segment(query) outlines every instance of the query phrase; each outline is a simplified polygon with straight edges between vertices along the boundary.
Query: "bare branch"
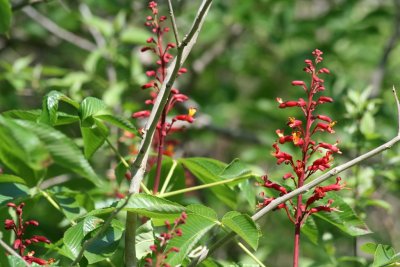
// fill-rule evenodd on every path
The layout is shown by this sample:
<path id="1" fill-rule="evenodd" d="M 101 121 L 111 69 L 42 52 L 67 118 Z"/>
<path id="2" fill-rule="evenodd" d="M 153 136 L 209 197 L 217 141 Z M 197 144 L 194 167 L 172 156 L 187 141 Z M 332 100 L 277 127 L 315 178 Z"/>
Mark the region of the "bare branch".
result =
<path id="1" fill-rule="evenodd" d="M 2 240 L 2 236 L 0 234 L 0 246 L 2 246 L 6 251 L 12 255 L 13 255 L 17 257 L 22 260 L 25 264 L 25 266 L 32 266 L 28 263 L 15 251 Z"/>
<path id="2" fill-rule="evenodd" d="M 178 46 L 180 46 L 180 42 L 179 37 L 177 26 L 174 14 L 173 7 L 171 1 L 172 0 L 168 0 L 168 5 L 169 13 L 172 25 L 173 31 L 175 38 L 177 47 Z"/>
<path id="3" fill-rule="evenodd" d="M 395 89 L 393 88 L 394 97 L 395 99 L 398 111 L 398 120 L 399 130 L 397 136 L 380 146 L 358 157 L 332 169 L 326 173 L 320 176 L 314 180 L 282 196 L 275 199 L 267 206 L 255 213 L 252 217 L 253 221 L 257 221 L 269 212 L 273 210 L 279 205 L 301 194 L 305 193 L 311 189 L 332 177 L 357 164 L 386 150 L 391 148 L 392 146 L 400 141 L 400 104 Z M 234 232 L 230 232 L 211 246 L 210 249 L 205 249 L 198 259 L 194 261 L 190 266 L 194 266 L 200 263 L 216 250 L 228 241 L 232 239 L 236 235 Z"/>
<path id="4" fill-rule="evenodd" d="M 37 10 L 30 6 L 27 6 L 22 9 L 23 12 L 39 24 L 44 28 L 53 34 L 61 39 L 66 41 L 84 50 L 88 51 L 92 51 L 96 49 L 96 45 L 89 41 L 66 30 L 62 28 L 52 21 L 37 11 Z"/>

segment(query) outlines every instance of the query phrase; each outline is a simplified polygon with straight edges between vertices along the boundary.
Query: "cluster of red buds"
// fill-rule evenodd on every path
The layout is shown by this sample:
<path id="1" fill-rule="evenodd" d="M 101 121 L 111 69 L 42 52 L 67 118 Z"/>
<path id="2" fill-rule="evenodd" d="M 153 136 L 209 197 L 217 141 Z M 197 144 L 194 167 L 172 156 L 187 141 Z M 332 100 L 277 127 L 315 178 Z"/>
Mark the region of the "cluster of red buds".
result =
<path id="1" fill-rule="evenodd" d="M 172 49 L 176 48 L 176 44 L 169 42 L 165 44 L 164 39 L 164 34 L 169 32 L 170 28 L 164 26 L 167 16 L 160 16 L 158 13 L 157 2 L 151 1 L 148 6 L 152 13 L 152 15 L 146 17 L 145 26 L 150 27 L 155 37 L 149 37 L 147 40 L 148 45 L 141 49 L 142 52 L 151 52 L 156 56 L 157 60 L 156 62 L 157 68 L 146 71 L 146 74 L 151 80 L 142 86 L 142 89 L 151 89 L 150 95 L 150 99 L 145 101 L 145 105 L 154 105 L 160 89 L 166 78 L 168 65 L 174 57 L 170 52 Z M 154 147 L 157 148 L 159 144 L 164 142 L 165 136 L 169 133 L 180 130 L 180 128 L 173 127 L 175 122 L 180 121 L 191 123 L 194 121 L 194 116 L 196 112 L 196 108 L 190 108 L 187 114 L 175 115 L 170 122 L 167 122 L 167 116 L 177 103 L 181 103 L 186 101 L 190 98 L 183 94 L 176 88 L 172 88 L 167 104 L 163 111 L 161 118 L 157 126 L 157 132 L 155 139 Z M 172 156 L 174 146 L 177 141 L 167 142 L 166 143 L 166 148 L 162 151 L 164 155 Z M 146 118 L 150 116 L 150 109 L 146 109 L 132 114 L 132 118 Z M 178 72 L 179 76 L 187 72 L 187 68 L 181 68 Z"/>
<path id="2" fill-rule="evenodd" d="M 148 267 L 154 266 L 155 267 L 171 267 L 169 264 L 164 262 L 167 258 L 169 254 L 175 252 L 179 252 L 179 248 L 175 247 L 172 247 L 166 250 L 167 245 L 170 240 L 177 236 L 182 236 L 182 230 L 178 226 L 186 223 L 187 215 L 185 212 L 182 212 L 181 216 L 175 220 L 173 226 L 168 220 L 164 222 L 168 231 L 161 233 L 154 245 L 149 246 L 152 253 L 152 257 L 145 258 L 145 262 L 146 262 L 145 266 Z"/>
<path id="3" fill-rule="evenodd" d="M 305 60 L 306 66 L 303 70 L 311 76 L 311 82 L 309 87 L 304 81 L 293 81 L 291 85 L 301 87 L 307 96 L 307 99 L 300 98 L 296 101 L 284 101 L 280 98 L 276 98 L 279 104 L 279 108 L 286 108 L 295 107 L 300 108 L 305 118 L 302 120 L 290 116 L 286 125 L 290 128 L 291 133 L 287 135 L 280 129 L 277 130 L 278 140 L 273 145 L 274 151 L 272 154 L 277 160 L 278 165 L 283 163 L 291 167 L 291 170 L 283 176 L 284 180 L 291 179 L 294 183 L 295 187 L 301 187 L 307 179 L 317 171 L 323 171 L 330 168 L 333 160 L 333 155 L 341 152 L 337 146 L 337 142 L 333 144 L 315 141 L 314 135 L 318 132 L 334 133 L 333 127 L 337 123 L 325 115 L 318 115 L 314 114 L 317 107 L 320 105 L 333 102 L 333 99 L 327 96 L 316 96 L 316 94 L 325 91 L 324 80 L 319 77 L 320 74 L 328 74 L 331 72 L 326 68 L 317 69 L 316 65 L 323 60 L 321 51 L 317 49 L 312 52 L 315 60 Z M 338 209 L 330 206 L 334 201 L 329 199 L 326 205 L 312 207 L 315 202 L 325 197 L 327 192 L 340 190 L 344 188 L 345 184 L 340 184 L 341 178 L 337 177 L 336 183 L 328 186 L 320 186 L 316 187 L 313 193 L 304 204 L 301 195 L 297 198 L 298 203 L 294 203 L 292 199 L 288 201 L 292 207 L 293 215 L 289 209 L 288 204 L 284 203 L 280 204 L 276 209 L 285 209 L 290 220 L 295 224 L 302 224 L 307 217 L 312 214 L 320 211 L 327 212 L 338 211 Z M 280 196 L 287 194 L 289 189 L 277 183 L 270 181 L 267 175 L 262 177 L 263 181 L 260 185 L 278 192 Z M 300 149 L 301 155 L 299 159 L 294 159 L 292 154 L 282 151 L 280 145 L 290 144 Z M 265 197 L 262 192 L 263 201 L 258 205 L 260 208 L 268 205 L 276 198 L 272 197 Z"/>
<path id="4" fill-rule="evenodd" d="M 28 246 L 34 243 L 38 243 L 40 242 L 49 244 L 50 242 L 47 238 L 43 236 L 35 235 L 30 238 L 24 238 L 26 227 L 31 226 L 37 226 L 40 224 L 35 220 L 31 220 L 24 222 L 22 217 L 23 215 L 23 211 L 24 203 L 17 205 L 13 203 L 8 203 L 7 206 L 12 208 L 15 210 L 17 217 L 17 222 L 11 219 L 5 219 L 5 229 L 14 231 L 16 237 L 12 247 L 17 250 L 19 255 L 29 264 L 34 263 L 41 265 L 45 265 L 53 263 L 55 259 L 45 260 L 40 258 L 34 257 L 35 251 L 31 251 L 25 254 L 25 251 Z"/>

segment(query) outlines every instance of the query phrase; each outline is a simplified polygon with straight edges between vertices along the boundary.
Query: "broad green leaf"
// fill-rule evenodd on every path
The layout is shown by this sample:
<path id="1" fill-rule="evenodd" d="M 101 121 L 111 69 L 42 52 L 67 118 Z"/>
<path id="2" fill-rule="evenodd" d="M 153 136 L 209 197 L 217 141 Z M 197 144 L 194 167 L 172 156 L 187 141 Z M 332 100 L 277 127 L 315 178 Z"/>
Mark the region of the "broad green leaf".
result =
<path id="1" fill-rule="evenodd" d="M 144 194 L 137 194 L 132 196 L 127 204 L 124 209 L 130 211 L 135 212 L 141 215 L 152 218 L 160 218 L 171 217 L 171 216 L 175 217 L 187 209 L 179 204 L 165 199 L 150 195 Z"/>
<path id="2" fill-rule="evenodd" d="M 218 175 L 222 173 L 227 166 L 226 164 L 216 160 L 207 158 L 185 158 L 179 160 L 186 168 L 202 182 L 206 184 L 215 182 L 223 180 Z M 209 188 L 215 195 L 218 198 L 231 208 L 236 208 L 236 193 L 226 185 L 219 185 Z"/>
<path id="3" fill-rule="evenodd" d="M 240 177 L 246 177 L 251 175 L 252 173 L 252 171 L 244 164 L 238 159 L 235 159 L 218 175 L 222 178 L 226 179 L 230 179 Z M 238 180 L 240 181 L 235 183 L 238 183 L 242 181 L 240 180 Z"/>
<path id="4" fill-rule="evenodd" d="M 361 245 L 360 249 L 365 253 L 372 255 L 374 255 L 377 247 L 378 245 L 378 244 L 370 242 L 368 242 L 366 243 L 362 245 Z"/>
<path id="5" fill-rule="evenodd" d="M 364 222 L 358 217 L 352 209 L 347 203 L 343 201 L 341 197 L 334 192 L 328 192 L 325 199 L 333 199 L 334 201 L 332 205 L 340 210 L 339 212 L 320 212 L 313 214 L 322 219 L 339 228 L 339 229 L 352 236 L 358 236 L 367 234 L 371 233 L 371 232 Z"/>
<path id="6" fill-rule="evenodd" d="M 0 161 L 10 168 L 16 174 L 25 180 L 26 184 L 30 186 L 36 185 L 38 179 L 43 173 L 50 160 L 50 155 L 46 148 L 44 143 L 38 138 L 36 134 L 19 125 L 15 120 L 4 117 L 0 115 L 0 141 Z"/>
<path id="7" fill-rule="evenodd" d="M 222 219 L 222 224 L 237 234 L 245 241 L 255 250 L 257 249 L 259 240 L 261 233 L 255 222 L 251 218 L 251 217 L 245 214 L 242 214 L 236 211 L 231 211 L 226 213 Z"/>
<path id="8" fill-rule="evenodd" d="M 86 178 L 92 182 L 96 185 L 100 185 L 101 182 L 87 160 L 79 149 L 74 142 L 62 133 L 47 125 L 39 123 L 35 123 L 28 121 L 24 121 L 16 120 L 17 124 L 23 127 L 27 130 L 32 132 L 36 134 L 39 138 L 45 145 L 49 152 L 53 160 L 58 164 Z"/>
<path id="9" fill-rule="evenodd" d="M 77 109 L 79 108 L 79 104 L 65 95 L 57 91 L 50 91 L 44 98 L 42 104 L 42 112 L 40 118 L 40 122 L 51 125 L 55 125 L 57 122 L 58 117 L 57 114 L 59 102 L 62 101 L 67 103 L 71 105 L 75 108 Z"/>
<path id="10" fill-rule="evenodd" d="M 146 223 L 141 225 L 136 231 L 136 255 L 137 259 L 141 259 L 142 258 L 148 254 L 151 253 L 150 246 L 154 244 L 155 236 L 154 238 L 153 228 L 150 220 L 149 219 Z"/>
<path id="11" fill-rule="evenodd" d="M 26 183 L 24 179 L 20 177 L 14 175 L 6 174 L 0 174 L 0 183 L 12 183 L 23 184 L 25 185 Z"/>
<path id="12" fill-rule="evenodd" d="M 79 252 L 82 247 L 82 243 L 86 235 L 98 227 L 99 227 L 103 220 L 99 218 L 91 216 L 87 216 L 86 218 L 77 224 L 69 228 L 65 233 L 63 239 L 66 250 L 65 250 L 68 254 L 68 258 L 74 259 L 78 256 Z"/>
<path id="13" fill-rule="evenodd" d="M 212 221 L 214 221 L 218 223 L 218 219 L 217 214 L 214 210 L 206 206 L 199 204 L 193 204 L 186 207 L 187 211 L 187 213 L 193 213 L 197 215 L 201 216 Z"/>
<path id="14" fill-rule="evenodd" d="M 101 100 L 97 98 L 91 97 L 87 97 L 82 101 L 80 105 L 79 112 L 83 126 L 91 126 L 93 122 L 93 121 L 89 120 L 87 123 L 86 120 L 90 119 L 94 116 L 106 111 L 107 107 L 105 103 Z"/>
<path id="15" fill-rule="evenodd" d="M 123 223 L 118 220 L 113 220 L 110 226 L 101 237 L 93 241 L 87 248 L 84 253 L 84 255 L 90 264 L 105 260 L 113 255 L 117 248 L 125 228 Z M 92 235 L 96 235 L 94 234 L 101 229 L 96 229 L 98 230 L 93 231 Z"/>
<path id="16" fill-rule="evenodd" d="M 0 206 L 3 206 L 4 204 L 14 200 L 21 197 L 21 198 L 24 197 L 28 196 L 29 192 L 29 188 L 21 184 L 11 183 L 2 183 L 0 187 Z"/>
<path id="17" fill-rule="evenodd" d="M 186 256 L 190 253 L 200 240 L 205 235 L 217 224 L 214 220 L 211 220 L 203 216 L 195 214 L 188 214 L 185 224 L 178 226 L 182 231 L 182 236 L 177 236 L 170 240 L 166 248 L 166 251 L 173 247 L 179 248 L 179 252 L 173 252 L 168 255 L 166 262 L 172 266 L 176 266 L 182 263 Z"/>
<path id="18" fill-rule="evenodd" d="M 66 218 L 70 220 L 74 220 L 76 219 L 82 214 L 86 213 L 86 211 L 78 199 L 81 195 L 66 188 L 62 187 L 56 187 L 58 188 L 53 188 L 47 192 L 51 194 L 53 198 L 56 202 L 61 208 L 61 212 L 65 215 Z"/>
<path id="19" fill-rule="evenodd" d="M 141 137 L 141 135 L 133 124 L 129 121 L 123 118 L 113 115 L 108 114 L 105 114 L 101 115 L 96 115 L 95 118 L 107 122 L 116 126 L 124 130 L 132 133 L 136 135 L 137 136 Z"/>
<path id="20" fill-rule="evenodd" d="M 107 128 L 104 124 L 99 121 L 94 121 L 94 124 L 90 127 L 81 126 L 81 131 L 83 139 L 84 145 L 84 154 L 87 159 L 91 158 L 96 151 L 103 145 L 109 133 Z"/>
<path id="21" fill-rule="evenodd" d="M 374 255 L 374 258 L 373 267 L 380 267 L 385 266 L 390 263 L 391 263 L 392 258 L 395 256 L 395 250 L 391 247 L 392 246 L 379 244 L 376 248 Z"/>
<path id="22" fill-rule="evenodd" d="M 9 118 L 19 119 L 33 121 L 37 121 L 40 116 L 41 116 L 42 110 L 12 110 L 4 112 L 3 111 L 2 115 Z M 68 124 L 80 121 L 78 116 L 58 111 L 56 115 L 58 121 L 54 124 L 55 126 Z"/>
<path id="23" fill-rule="evenodd" d="M 145 41 L 148 37 L 148 32 L 144 30 L 140 27 L 135 27 L 131 26 L 124 28 L 124 29 L 121 33 L 120 37 L 122 42 L 134 44 L 145 44 Z"/>
<path id="24" fill-rule="evenodd" d="M 0 34 L 8 31 L 11 23 L 11 19 L 12 15 L 11 5 L 9 0 L 0 0 Z"/>
<path id="25" fill-rule="evenodd" d="M 36 121 L 42 112 L 42 110 L 38 109 L 34 110 L 12 110 L 3 112 L 2 115 L 5 117 L 17 119 L 28 120 L 32 121 Z"/>
<path id="26" fill-rule="evenodd" d="M 314 218 L 310 217 L 309 216 L 306 220 L 305 224 L 302 225 L 301 230 L 302 234 L 304 234 L 310 241 L 316 245 L 318 245 L 319 233 L 317 226 L 314 220 Z"/>

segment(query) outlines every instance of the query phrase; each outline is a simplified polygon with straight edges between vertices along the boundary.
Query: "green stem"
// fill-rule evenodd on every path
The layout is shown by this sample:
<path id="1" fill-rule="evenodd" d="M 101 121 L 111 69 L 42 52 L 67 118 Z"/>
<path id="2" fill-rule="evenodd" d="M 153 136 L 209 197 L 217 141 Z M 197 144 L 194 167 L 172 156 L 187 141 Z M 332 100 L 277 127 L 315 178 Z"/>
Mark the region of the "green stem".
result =
<path id="1" fill-rule="evenodd" d="M 266 267 L 253 253 L 244 246 L 241 242 L 237 242 L 237 245 L 247 254 L 260 266 L 262 267 Z"/>
<path id="2" fill-rule="evenodd" d="M 136 240 L 136 230 L 137 218 L 137 214 L 133 212 L 127 212 L 126 222 L 125 237 L 125 266 L 128 267 L 136 267 L 136 250 L 135 245 L 136 247 L 136 242 L 126 242 L 132 240 Z"/>
<path id="3" fill-rule="evenodd" d="M 169 172 L 161 189 L 160 193 L 161 195 L 164 194 L 171 179 L 175 169 L 177 165 L 177 161 L 175 160 L 173 160 L 173 163 Z"/>
<path id="4" fill-rule="evenodd" d="M 234 178 L 224 180 L 206 184 L 192 187 L 174 191 L 161 194 L 157 195 L 160 197 L 167 197 L 171 196 L 185 193 L 212 187 L 215 186 L 224 184 L 232 182 L 239 180 L 244 179 L 247 177 L 249 177 L 252 175 L 244 175 L 246 176 L 241 176 Z"/>

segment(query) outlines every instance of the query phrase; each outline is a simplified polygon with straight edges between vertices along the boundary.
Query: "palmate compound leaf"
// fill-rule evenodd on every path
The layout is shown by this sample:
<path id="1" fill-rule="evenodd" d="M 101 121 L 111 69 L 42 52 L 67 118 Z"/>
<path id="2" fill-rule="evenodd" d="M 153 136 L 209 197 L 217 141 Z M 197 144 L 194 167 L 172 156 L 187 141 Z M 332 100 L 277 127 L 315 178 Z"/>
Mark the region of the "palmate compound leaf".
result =
<path id="1" fill-rule="evenodd" d="M 330 199 L 334 200 L 331 207 L 335 207 L 339 209 L 339 212 L 319 212 L 312 215 L 314 215 L 337 227 L 344 232 L 352 236 L 359 236 L 369 234 L 371 233 L 370 229 L 367 226 L 356 214 L 353 210 L 337 193 L 330 192 L 326 195 L 325 199 Z"/>
<path id="2" fill-rule="evenodd" d="M 210 158 L 186 158 L 178 160 L 183 165 L 204 184 L 222 181 L 228 179 L 232 179 L 232 182 L 211 187 L 210 189 L 215 195 L 218 198 L 231 208 L 235 208 L 237 200 L 237 193 L 229 186 L 233 186 L 241 182 L 254 176 L 251 171 L 238 160 L 234 160 L 230 165 Z"/>
<path id="3" fill-rule="evenodd" d="M 193 250 L 200 240 L 203 237 L 216 225 L 220 224 L 217 218 L 215 211 L 205 206 L 196 204 L 197 205 L 191 205 L 187 207 L 187 215 L 186 223 L 178 227 L 182 230 L 182 236 L 177 236 L 170 240 L 165 250 L 167 251 L 173 247 L 179 248 L 179 252 L 174 252 L 169 254 L 166 262 L 172 266 L 176 266 L 182 263 L 187 255 Z"/>
<path id="4" fill-rule="evenodd" d="M 251 218 L 251 217 L 245 214 L 242 214 L 236 211 L 231 211 L 226 213 L 222 219 L 222 224 L 237 234 L 247 243 L 255 250 L 257 249 L 259 240 L 261 236 L 261 232 L 259 228 L 256 224 Z"/>
<path id="5" fill-rule="evenodd" d="M 81 151 L 72 140 L 59 131 L 46 124 L 36 123 L 30 121 L 14 120 L 17 124 L 23 127 L 28 131 L 34 133 L 43 143 L 50 154 L 53 161 L 67 169 L 87 179 L 99 187 L 101 182 L 87 160 L 85 158 Z"/>

